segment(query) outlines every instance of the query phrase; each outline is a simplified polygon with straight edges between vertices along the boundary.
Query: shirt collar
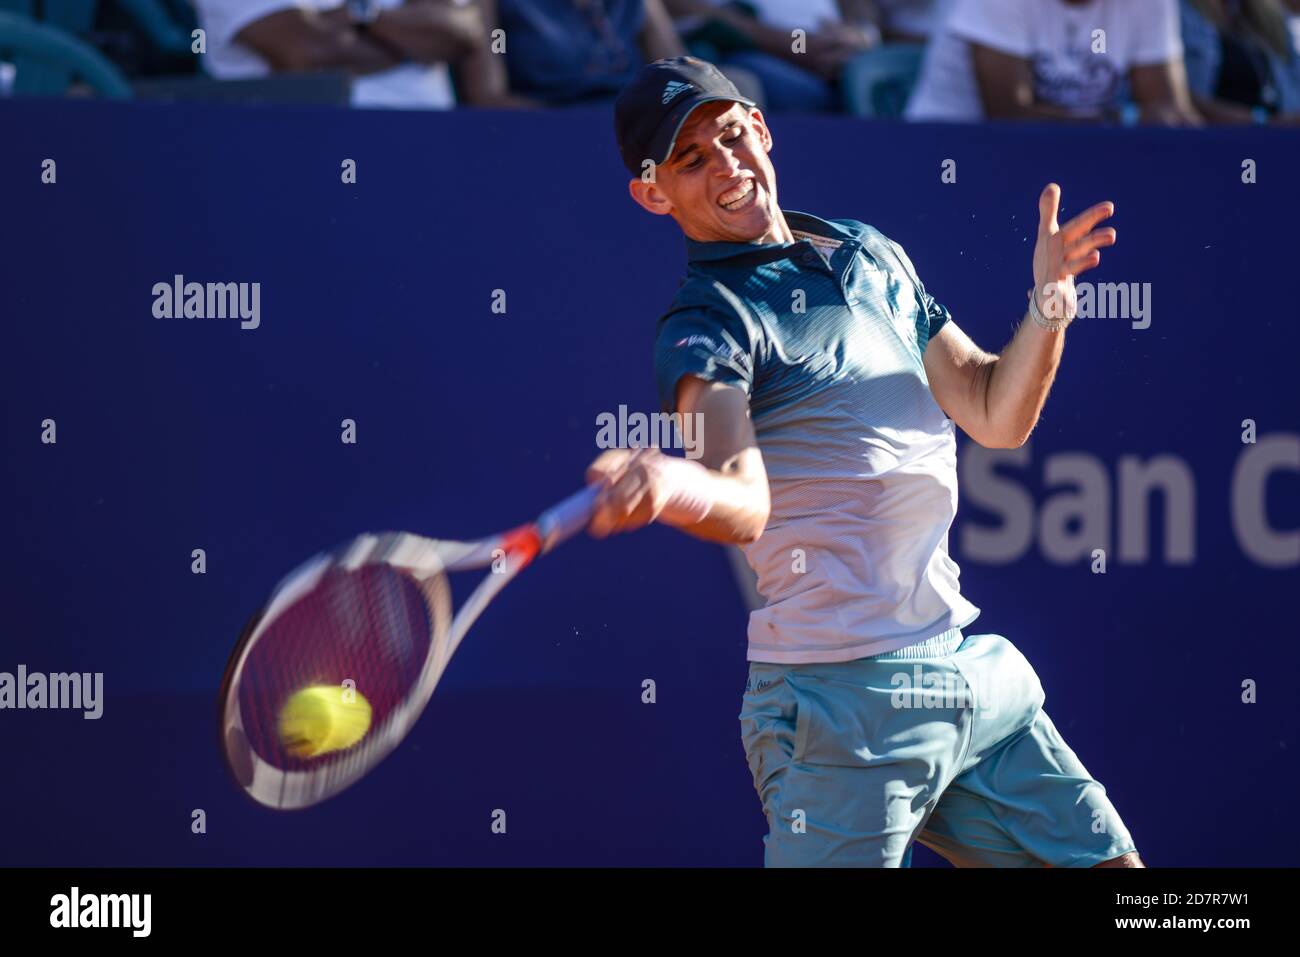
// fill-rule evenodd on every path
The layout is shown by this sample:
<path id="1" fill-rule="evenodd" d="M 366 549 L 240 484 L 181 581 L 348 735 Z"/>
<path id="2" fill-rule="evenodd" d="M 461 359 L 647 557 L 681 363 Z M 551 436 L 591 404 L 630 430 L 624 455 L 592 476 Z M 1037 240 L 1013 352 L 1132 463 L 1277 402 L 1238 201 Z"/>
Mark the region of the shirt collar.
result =
<path id="1" fill-rule="evenodd" d="M 794 244 L 777 243 L 700 242 L 687 237 L 686 242 L 688 262 L 709 262 L 758 253 L 768 253 L 798 244 L 801 240 L 796 240 Z M 856 238 L 851 231 L 840 225 L 828 222 L 810 214 L 791 210 L 782 210 L 790 229 L 843 240 L 851 240 Z"/>

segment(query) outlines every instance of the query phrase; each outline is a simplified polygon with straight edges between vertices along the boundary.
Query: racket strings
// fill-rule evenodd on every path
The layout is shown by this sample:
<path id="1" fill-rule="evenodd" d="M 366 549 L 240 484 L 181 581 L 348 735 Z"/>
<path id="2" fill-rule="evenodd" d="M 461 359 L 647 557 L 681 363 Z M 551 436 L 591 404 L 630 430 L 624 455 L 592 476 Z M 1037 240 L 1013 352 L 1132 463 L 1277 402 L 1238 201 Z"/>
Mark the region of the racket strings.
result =
<path id="1" fill-rule="evenodd" d="M 449 608 L 449 595 L 444 576 L 436 575 L 418 581 L 384 563 L 348 570 L 335 566 L 327 570 L 313 589 L 283 610 L 275 620 L 265 624 L 245 663 L 240 690 L 240 712 L 249 746 L 268 764 L 287 771 L 309 771 L 331 777 L 340 772 L 345 776 L 367 760 L 374 745 L 382 744 L 390 719 L 398 713 L 419 679 L 440 630 L 445 634 Z M 291 696 L 312 686 L 329 686 L 360 693 L 371 706 L 371 727 L 360 743 L 350 749 L 314 757 L 302 757 L 288 750 L 279 733 L 280 714 Z"/>
<path id="2" fill-rule="evenodd" d="M 330 558 L 317 558 L 287 578 L 242 638 L 223 685 L 223 740 L 230 768 L 247 792 L 262 804 L 286 809 L 309 806 L 344 790 L 390 754 L 418 720 L 469 621 L 511 575 L 489 575 L 466 603 L 475 606 L 472 617 L 457 619 L 447 571 L 455 567 L 475 567 L 495 559 L 496 544 L 470 546 L 399 535 L 366 536 Z M 298 693 L 323 687 L 352 690 L 370 706 L 369 720 L 359 738 L 348 743 L 347 724 L 318 726 L 288 706 Z M 308 711 L 314 706 L 310 694 L 301 702 Z"/>

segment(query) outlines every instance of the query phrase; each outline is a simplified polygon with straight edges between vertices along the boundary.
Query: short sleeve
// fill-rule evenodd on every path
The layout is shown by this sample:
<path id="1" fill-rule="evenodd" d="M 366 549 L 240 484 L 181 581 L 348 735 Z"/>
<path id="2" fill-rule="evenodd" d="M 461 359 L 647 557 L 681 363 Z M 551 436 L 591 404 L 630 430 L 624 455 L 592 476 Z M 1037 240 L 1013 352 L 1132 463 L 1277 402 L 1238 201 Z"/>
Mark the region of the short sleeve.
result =
<path id="1" fill-rule="evenodd" d="M 1031 36 L 1031 4 L 1039 0 L 956 0 L 947 20 L 947 29 L 959 38 L 1009 55 L 1028 59 L 1033 53 L 1033 40 Z"/>
<path id="2" fill-rule="evenodd" d="M 671 311 L 661 319 L 655 346 L 655 374 L 661 409 L 675 412 L 677 384 L 683 375 L 694 375 L 706 381 L 733 385 L 751 395 L 755 354 L 754 338 L 748 326 L 733 309 L 721 305 L 694 305 Z"/>
<path id="3" fill-rule="evenodd" d="M 917 341 L 920 352 L 924 354 L 929 340 L 935 337 L 952 316 L 947 308 L 938 302 L 926 290 L 909 258 L 900 245 L 892 240 L 888 240 L 889 246 L 898 258 L 915 287 L 918 301 L 918 314 L 916 323 Z"/>
<path id="4" fill-rule="evenodd" d="M 199 21 L 207 33 L 209 45 L 223 45 L 232 44 L 237 34 L 250 24 L 278 12 L 298 8 L 311 8 L 314 4 L 305 4 L 296 0 L 194 0 Z"/>
<path id="5" fill-rule="evenodd" d="M 1145 0 L 1125 8 L 1129 18 L 1129 26 L 1133 30 L 1130 65 L 1141 66 L 1165 63 L 1181 59 L 1183 55 L 1177 0 Z"/>
<path id="6" fill-rule="evenodd" d="M 929 341 L 934 338 L 952 317 L 946 307 L 939 303 L 925 291 L 923 287 L 919 287 L 923 306 L 922 313 L 924 320 L 918 320 L 918 344 L 923 354 Z M 924 324 L 924 334 L 922 335 L 921 325 Z"/>

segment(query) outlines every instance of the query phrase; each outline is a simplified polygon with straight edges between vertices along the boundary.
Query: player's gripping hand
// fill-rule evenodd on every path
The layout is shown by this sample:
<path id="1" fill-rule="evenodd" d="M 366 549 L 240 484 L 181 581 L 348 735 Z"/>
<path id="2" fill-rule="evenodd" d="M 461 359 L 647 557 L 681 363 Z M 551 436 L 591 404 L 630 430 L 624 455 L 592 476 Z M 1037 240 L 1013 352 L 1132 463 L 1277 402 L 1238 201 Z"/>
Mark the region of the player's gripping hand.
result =
<path id="1" fill-rule="evenodd" d="M 594 460 L 587 470 L 587 483 L 601 483 L 602 487 L 588 531 L 595 537 L 604 537 L 615 532 L 633 531 L 657 519 L 666 505 L 671 492 L 663 478 L 661 469 L 656 467 L 665 456 L 656 448 L 608 449 Z"/>
<path id="2" fill-rule="evenodd" d="M 587 470 L 588 483 L 601 483 L 602 489 L 588 530 L 598 538 L 617 531 L 631 531 L 657 520 L 685 529 L 693 528 L 708 517 L 716 501 L 713 475 L 698 462 L 664 455 L 656 448 L 607 451 L 597 458 Z"/>
<path id="3" fill-rule="evenodd" d="M 1113 227 L 1094 229 L 1097 224 L 1113 215 L 1115 205 L 1109 201 L 1098 203 L 1061 226 L 1057 222 L 1061 193 L 1060 186 L 1050 182 L 1040 195 L 1040 221 L 1033 259 L 1035 286 L 1034 293 L 1040 310 L 1047 319 L 1074 318 L 1078 309 L 1074 277 L 1097 266 L 1100 261 L 1100 248 L 1114 244 L 1118 235 Z"/>

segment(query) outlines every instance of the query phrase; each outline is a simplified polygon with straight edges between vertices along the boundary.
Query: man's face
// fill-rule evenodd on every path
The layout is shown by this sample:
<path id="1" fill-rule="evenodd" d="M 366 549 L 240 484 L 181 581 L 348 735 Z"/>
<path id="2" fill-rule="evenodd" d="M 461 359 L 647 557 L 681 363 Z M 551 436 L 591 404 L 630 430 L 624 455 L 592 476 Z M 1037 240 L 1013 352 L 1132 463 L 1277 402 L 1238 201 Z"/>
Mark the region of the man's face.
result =
<path id="1" fill-rule="evenodd" d="M 704 242 L 777 242 L 773 229 L 778 215 L 774 170 L 768 155 L 773 141 L 759 110 L 721 101 L 703 104 L 694 111 L 679 134 L 671 157 L 655 170 L 655 183 L 633 180 L 629 186 L 635 200 L 651 212 L 672 215 L 689 238 Z"/>

